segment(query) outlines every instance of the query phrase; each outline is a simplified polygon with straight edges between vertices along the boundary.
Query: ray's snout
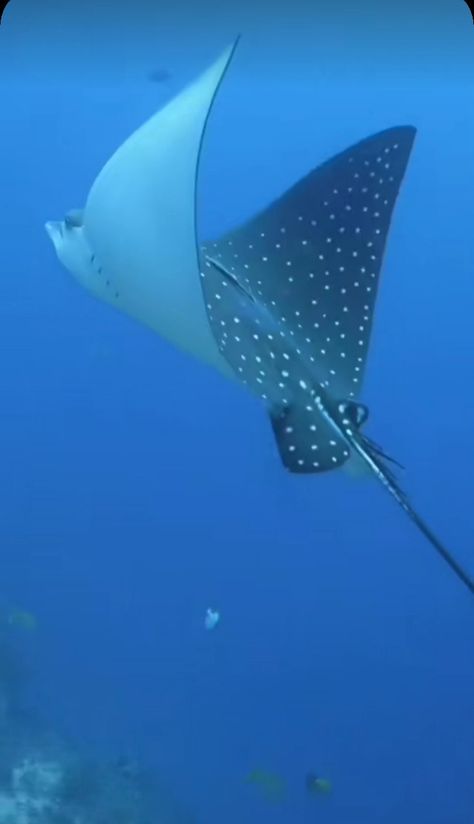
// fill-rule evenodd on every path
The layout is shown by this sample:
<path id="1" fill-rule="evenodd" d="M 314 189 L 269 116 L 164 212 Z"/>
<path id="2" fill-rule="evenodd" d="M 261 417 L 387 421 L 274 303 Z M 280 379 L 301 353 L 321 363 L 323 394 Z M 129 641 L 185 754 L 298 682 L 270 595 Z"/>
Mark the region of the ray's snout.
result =
<path id="1" fill-rule="evenodd" d="M 60 221 L 47 221 L 45 224 L 45 229 L 47 233 L 54 245 L 56 245 L 58 241 L 62 236 L 62 227 Z"/>

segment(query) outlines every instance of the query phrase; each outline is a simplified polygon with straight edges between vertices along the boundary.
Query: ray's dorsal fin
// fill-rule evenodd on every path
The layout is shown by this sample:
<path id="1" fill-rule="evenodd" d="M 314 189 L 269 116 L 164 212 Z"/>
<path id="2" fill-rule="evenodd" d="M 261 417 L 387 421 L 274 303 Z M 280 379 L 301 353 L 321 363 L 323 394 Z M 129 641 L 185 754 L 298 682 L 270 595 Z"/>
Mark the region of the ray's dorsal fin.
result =
<path id="1" fill-rule="evenodd" d="M 410 126 L 400 126 L 383 131 L 364 140 L 319 166 L 263 211 L 244 225 L 205 247 L 206 253 L 235 276 L 241 284 L 247 285 L 255 296 L 291 334 L 295 343 L 311 355 L 317 364 L 318 378 L 336 397 L 355 398 L 360 391 L 368 350 L 379 277 L 392 214 L 414 141 L 415 129 Z"/>

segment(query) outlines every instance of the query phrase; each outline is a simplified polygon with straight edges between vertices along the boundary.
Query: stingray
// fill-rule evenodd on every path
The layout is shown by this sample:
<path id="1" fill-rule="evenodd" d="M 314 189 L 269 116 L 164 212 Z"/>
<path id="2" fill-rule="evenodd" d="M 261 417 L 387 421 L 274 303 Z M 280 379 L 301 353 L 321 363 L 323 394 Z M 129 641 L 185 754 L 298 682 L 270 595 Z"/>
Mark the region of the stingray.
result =
<path id="1" fill-rule="evenodd" d="M 197 245 L 196 190 L 202 143 L 212 105 L 236 47 L 236 42 L 203 74 L 135 132 L 106 163 L 93 184 L 83 210 L 71 210 L 64 220 L 45 224 L 61 261 L 90 292 L 125 312 L 233 381 L 238 381 L 261 400 L 266 409 L 283 466 L 291 473 L 316 474 L 347 467 L 374 475 L 473 594 L 474 581 L 419 516 L 398 483 L 392 459 L 362 431 L 370 412 L 360 400 L 380 274 L 393 211 L 409 160 L 416 133 L 412 126 L 397 126 L 372 135 L 320 165 L 253 218 L 220 238 Z"/>

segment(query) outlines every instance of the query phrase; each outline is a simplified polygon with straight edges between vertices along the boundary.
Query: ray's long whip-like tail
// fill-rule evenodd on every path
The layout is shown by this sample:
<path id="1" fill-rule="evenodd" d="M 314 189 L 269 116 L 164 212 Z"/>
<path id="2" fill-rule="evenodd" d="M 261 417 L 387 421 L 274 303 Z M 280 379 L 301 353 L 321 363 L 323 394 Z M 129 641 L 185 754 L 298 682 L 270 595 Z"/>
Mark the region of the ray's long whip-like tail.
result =
<path id="1" fill-rule="evenodd" d="M 384 465 L 380 456 L 371 446 L 369 441 L 359 433 L 352 433 L 349 437 L 352 447 L 368 465 L 377 478 L 402 508 L 438 553 L 451 568 L 457 576 L 474 596 L 474 580 L 439 540 L 411 505 L 406 495 L 399 486 L 395 477 L 389 468 Z"/>
<path id="2" fill-rule="evenodd" d="M 474 581 L 464 569 L 438 539 L 431 530 L 409 504 L 403 507 L 411 519 L 425 536 L 434 548 L 449 565 L 461 581 L 465 584 L 472 594 L 474 594 Z"/>

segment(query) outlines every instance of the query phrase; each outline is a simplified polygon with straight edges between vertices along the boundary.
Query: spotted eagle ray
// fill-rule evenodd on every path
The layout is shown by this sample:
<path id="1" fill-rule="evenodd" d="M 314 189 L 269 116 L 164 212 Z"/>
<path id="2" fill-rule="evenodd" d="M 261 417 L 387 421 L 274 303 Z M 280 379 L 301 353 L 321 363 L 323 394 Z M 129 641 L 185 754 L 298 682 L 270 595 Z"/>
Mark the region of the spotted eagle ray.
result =
<path id="1" fill-rule="evenodd" d="M 397 463 L 361 431 L 368 418 L 368 408 L 358 401 L 366 365 L 379 278 L 391 218 L 415 139 L 415 128 L 401 125 L 372 135 L 318 167 L 243 226 L 199 247 L 197 240 L 196 189 L 202 143 L 214 99 L 235 50 L 235 43 L 203 74 L 128 138 L 106 163 L 93 184 L 83 210 L 72 210 L 64 220 L 45 224 L 61 261 L 89 291 L 145 324 L 172 343 L 240 383 L 261 399 L 267 410 L 283 465 L 291 472 L 314 474 L 354 464 L 376 477 L 473 594 L 474 581 L 421 519 L 400 487 L 390 463 Z"/>

